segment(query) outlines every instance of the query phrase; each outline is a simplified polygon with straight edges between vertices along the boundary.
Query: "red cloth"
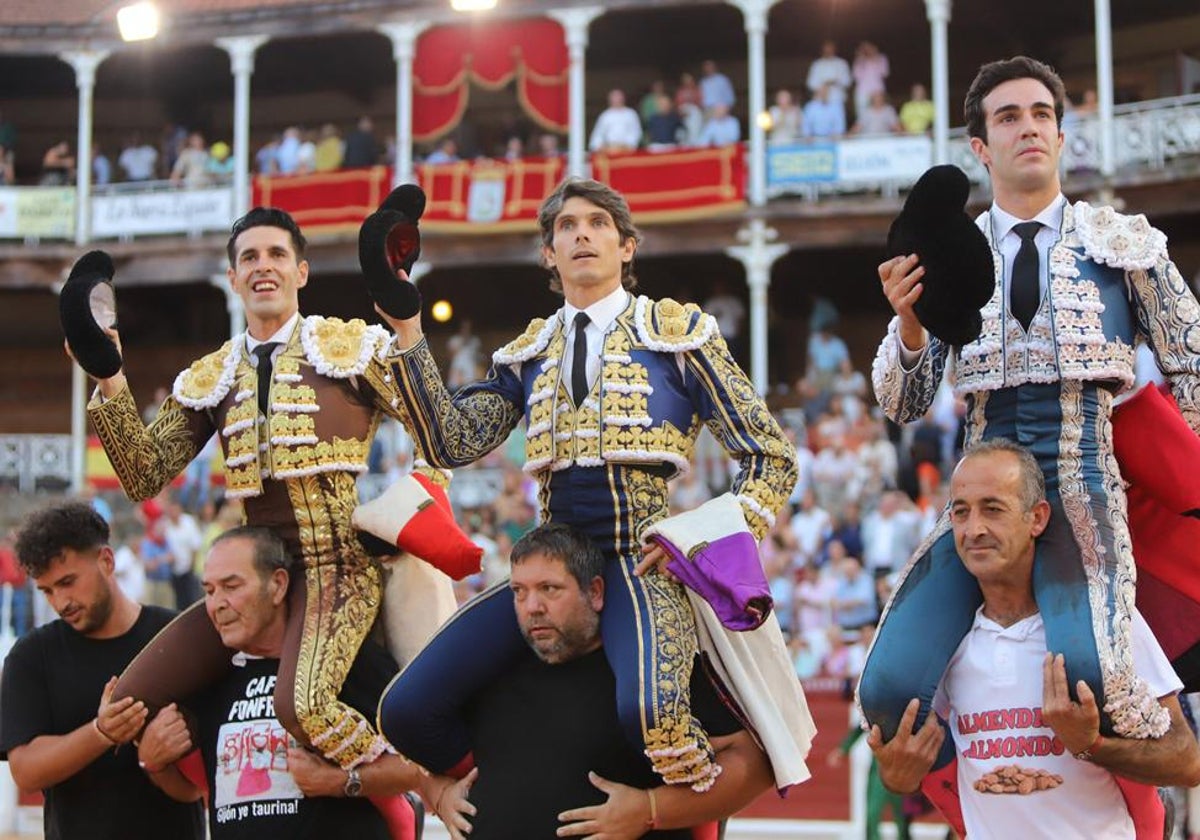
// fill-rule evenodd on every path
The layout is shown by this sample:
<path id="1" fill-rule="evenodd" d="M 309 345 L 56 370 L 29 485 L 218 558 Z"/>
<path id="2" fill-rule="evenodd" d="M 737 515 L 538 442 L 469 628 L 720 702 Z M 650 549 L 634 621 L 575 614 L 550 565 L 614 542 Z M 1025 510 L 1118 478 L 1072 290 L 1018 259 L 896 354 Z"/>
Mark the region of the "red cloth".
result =
<path id="1" fill-rule="evenodd" d="M 23 587 L 26 582 L 26 576 L 19 564 L 15 553 L 12 549 L 5 546 L 0 546 L 0 585 L 8 584 L 16 588 Z"/>
<path id="2" fill-rule="evenodd" d="M 435 27 L 422 34 L 418 41 L 414 62 L 413 137 L 420 142 L 433 140 L 453 130 L 460 122 L 467 106 L 470 81 L 492 90 L 504 87 L 515 79 L 518 100 L 526 114 L 541 126 L 552 131 L 565 132 L 568 127 L 568 54 L 561 24 L 547 18 L 491 22 L 484 26 L 462 24 Z"/>

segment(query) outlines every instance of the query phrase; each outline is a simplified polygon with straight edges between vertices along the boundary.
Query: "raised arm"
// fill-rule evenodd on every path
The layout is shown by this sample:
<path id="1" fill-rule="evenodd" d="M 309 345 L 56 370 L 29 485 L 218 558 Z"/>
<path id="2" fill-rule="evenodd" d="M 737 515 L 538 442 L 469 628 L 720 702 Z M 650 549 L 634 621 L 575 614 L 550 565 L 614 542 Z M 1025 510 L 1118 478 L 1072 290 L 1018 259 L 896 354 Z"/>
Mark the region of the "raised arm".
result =
<path id="1" fill-rule="evenodd" d="M 888 330 L 878 349 L 872 368 L 872 380 L 876 397 L 885 414 L 896 423 L 903 424 L 921 418 L 931 406 L 941 381 L 948 349 L 941 341 L 928 335 L 918 320 L 913 308 L 922 291 L 921 279 L 925 273 L 914 255 L 889 259 L 877 268 L 885 295 L 896 315 L 889 324 Z"/>

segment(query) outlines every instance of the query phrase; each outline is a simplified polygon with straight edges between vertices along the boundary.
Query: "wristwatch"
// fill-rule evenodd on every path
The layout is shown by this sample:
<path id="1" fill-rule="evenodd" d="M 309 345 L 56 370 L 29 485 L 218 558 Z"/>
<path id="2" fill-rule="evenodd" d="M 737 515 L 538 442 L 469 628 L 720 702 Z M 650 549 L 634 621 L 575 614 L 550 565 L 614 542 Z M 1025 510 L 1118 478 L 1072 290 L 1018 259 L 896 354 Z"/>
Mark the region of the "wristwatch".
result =
<path id="1" fill-rule="evenodd" d="M 344 787 L 344 794 L 348 797 L 358 797 L 362 795 L 362 783 L 360 775 L 357 769 L 348 769 L 348 777 Z"/>

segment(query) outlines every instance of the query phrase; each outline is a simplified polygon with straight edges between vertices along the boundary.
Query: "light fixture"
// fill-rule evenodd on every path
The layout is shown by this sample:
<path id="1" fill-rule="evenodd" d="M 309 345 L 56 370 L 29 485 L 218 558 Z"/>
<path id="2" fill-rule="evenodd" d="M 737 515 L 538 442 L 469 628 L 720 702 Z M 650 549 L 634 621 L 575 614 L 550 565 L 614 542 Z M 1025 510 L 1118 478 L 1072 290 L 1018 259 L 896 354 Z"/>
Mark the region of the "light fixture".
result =
<path id="1" fill-rule="evenodd" d="M 151 0 L 142 0 L 120 8 L 117 13 L 117 22 L 121 37 L 124 41 L 128 42 L 152 39 L 158 34 L 160 21 L 159 10 Z"/>
<path id="2" fill-rule="evenodd" d="M 453 308 L 449 301 L 442 299 L 432 304 L 431 309 L 431 315 L 436 322 L 445 323 L 449 321 L 453 315 Z"/>
<path id="3" fill-rule="evenodd" d="M 473 12 L 486 11 L 494 8 L 497 4 L 497 0 L 451 0 L 451 6 L 453 10 L 461 12 Z"/>
<path id="4" fill-rule="evenodd" d="M 757 115 L 757 126 L 766 132 L 770 132 L 774 126 L 774 121 L 769 111 L 764 110 Z"/>

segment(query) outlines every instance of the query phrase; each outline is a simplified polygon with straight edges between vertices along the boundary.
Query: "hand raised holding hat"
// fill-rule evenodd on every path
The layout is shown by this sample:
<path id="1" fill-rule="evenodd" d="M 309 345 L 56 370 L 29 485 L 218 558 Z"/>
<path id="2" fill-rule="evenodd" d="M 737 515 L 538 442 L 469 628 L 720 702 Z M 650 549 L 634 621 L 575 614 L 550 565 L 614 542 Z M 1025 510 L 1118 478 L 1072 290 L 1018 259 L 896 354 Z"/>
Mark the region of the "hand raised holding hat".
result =
<path id="1" fill-rule="evenodd" d="M 116 304 L 113 286 L 114 267 L 111 257 L 103 251 L 92 251 L 81 257 L 74 265 L 59 297 L 60 319 L 65 335 L 68 354 L 90 375 L 98 381 L 105 396 L 111 396 L 106 385 L 116 384 L 113 393 L 124 383 L 120 375 L 123 362 L 119 336 L 116 330 Z"/>
<path id="2" fill-rule="evenodd" d="M 426 199 L 422 190 L 414 184 L 404 184 L 392 191 L 377 211 L 364 220 L 359 232 L 359 259 L 369 293 L 381 315 L 395 328 L 398 323 L 420 315 L 421 297 L 415 285 L 407 278 L 420 253 L 420 237 L 418 222 L 425 209 Z"/>
<path id="3" fill-rule="evenodd" d="M 981 230 L 964 211 L 971 187 L 964 172 L 951 164 L 929 168 L 913 187 L 888 233 L 888 255 L 894 258 L 880 266 L 880 275 L 888 300 L 901 319 L 901 338 L 911 350 L 921 346 L 910 343 L 914 318 L 934 336 L 951 345 L 960 346 L 978 338 L 982 327 L 980 311 L 994 293 L 995 279 L 991 249 Z"/>

